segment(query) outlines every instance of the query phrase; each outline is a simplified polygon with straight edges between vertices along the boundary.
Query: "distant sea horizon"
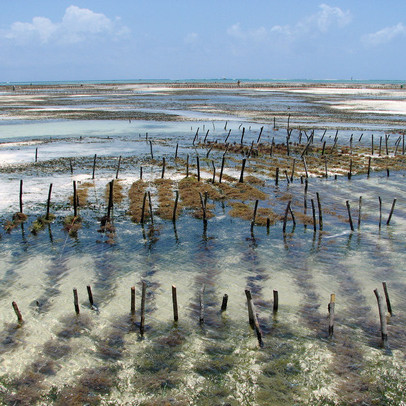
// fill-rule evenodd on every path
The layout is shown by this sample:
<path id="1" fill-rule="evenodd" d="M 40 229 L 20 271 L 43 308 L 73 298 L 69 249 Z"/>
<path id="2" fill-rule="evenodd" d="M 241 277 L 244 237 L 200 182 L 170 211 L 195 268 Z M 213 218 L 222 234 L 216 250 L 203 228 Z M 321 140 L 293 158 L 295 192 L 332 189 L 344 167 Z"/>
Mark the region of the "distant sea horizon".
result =
<path id="1" fill-rule="evenodd" d="M 239 81 L 242 83 L 281 83 L 285 84 L 290 83 L 319 84 L 352 84 L 378 84 L 397 85 L 404 84 L 406 80 L 370 79 L 366 80 L 362 79 L 252 79 L 238 78 L 234 79 L 224 78 L 213 78 L 211 79 L 139 79 L 111 80 L 63 80 L 59 81 L 55 80 L 51 81 L 20 81 L 0 82 L 0 86 L 8 86 L 13 85 L 17 86 L 30 85 L 58 85 L 113 84 L 136 84 L 149 83 L 154 84 L 175 83 L 235 83 Z"/>

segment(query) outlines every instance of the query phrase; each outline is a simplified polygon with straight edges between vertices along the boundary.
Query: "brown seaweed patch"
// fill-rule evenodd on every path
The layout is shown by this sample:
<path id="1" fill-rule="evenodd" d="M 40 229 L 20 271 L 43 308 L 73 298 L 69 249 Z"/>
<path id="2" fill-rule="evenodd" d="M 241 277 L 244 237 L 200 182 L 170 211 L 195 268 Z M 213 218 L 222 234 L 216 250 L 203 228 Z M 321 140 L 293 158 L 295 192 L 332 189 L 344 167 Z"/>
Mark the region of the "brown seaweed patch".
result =
<path id="1" fill-rule="evenodd" d="M 121 180 L 114 180 L 113 185 L 113 202 L 117 204 L 121 203 L 125 197 L 123 190 L 124 188 L 120 181 Z M 106 203 L 108 203 L 109 199 L 110 189 L 110 184 L 109 182 L 106 186 L 104 195 Z"/>
<path id="2" fill-rule="evenodd" d="M 142 216 L 142 211 L 144 196 L 146 190 L 147 184 L 143 180 L 139 180 L 134 182 L 131 187 L 128 194 L 130 201 L 129 213 L 133 222 L 140 223 Z M 146 200 L 144 211 L 144 219 L 150 218 L 149 206 Z"/>

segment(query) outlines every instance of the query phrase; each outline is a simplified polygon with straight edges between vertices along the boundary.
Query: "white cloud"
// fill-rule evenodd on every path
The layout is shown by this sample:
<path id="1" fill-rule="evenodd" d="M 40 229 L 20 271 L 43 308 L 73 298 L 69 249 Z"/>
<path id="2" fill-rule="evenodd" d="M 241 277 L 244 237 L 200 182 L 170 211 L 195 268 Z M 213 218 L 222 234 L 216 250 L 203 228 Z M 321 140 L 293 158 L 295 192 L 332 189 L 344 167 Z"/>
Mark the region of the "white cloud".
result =
<path id="1" fill-rule="evenodd" d="M 317 12 L 303 19 L 292 25 L 275 25 L 269 29 L 262 27 L 255 30 L 244 30 L 238 22 L 227 29 L 227 34 L 232 37 L 238 39 L 261 41 L 270 38 L 270 36 L 275 35 L 291 41 L 297 39 L 302 38 L 306 35 L 316 35 L 321 33 L 325 33 L 335 27 L 341 28 L 349 24 L 352 18 L 350 11 L 344 11 L 338 7 L 331 7 L 325 4 L 321 4 Z"/>
<path id="2" fill-rule="evenodd" d="M 188 34 L 187 34 L 185 38 L 184 37 L 184 42 L 187 44 L 194 44 L 198 39 L 198 34 L 193 32 Z"/>
<path id="3" fill-rule="evenodd" d="M 378 31 L 374 33 L 369 34 L 363 37 L 363 41 L 366 45 L 370 45 L 375 46 L 387 43 L 397 37 L 406 35 L 406 27 L 402 23 L 398 23 L 397 25 L 385 28 Z"/>
<path id="4" fill-rule="evenodd" d="M 128 33 L 128 28 L 120 24 L 119 18 L 113 21 L 101 13 L 96 13 L 91 10 L 71 5 L 65 10 L 65 14 L 60 22 L 53 22 L 49 19 L 45 17 L 34 17 L 31 23 L 21 22 L 16 22 L 11 25 L 10 29 L 5 32 L 4 36 L 9 39 L 22 43 L 29 41 L 35 41 L 39 40 L 42 44 L 51 43 L 75 43 L 84 41 L 91 36 L 108 36 L 113 38 Z"/>

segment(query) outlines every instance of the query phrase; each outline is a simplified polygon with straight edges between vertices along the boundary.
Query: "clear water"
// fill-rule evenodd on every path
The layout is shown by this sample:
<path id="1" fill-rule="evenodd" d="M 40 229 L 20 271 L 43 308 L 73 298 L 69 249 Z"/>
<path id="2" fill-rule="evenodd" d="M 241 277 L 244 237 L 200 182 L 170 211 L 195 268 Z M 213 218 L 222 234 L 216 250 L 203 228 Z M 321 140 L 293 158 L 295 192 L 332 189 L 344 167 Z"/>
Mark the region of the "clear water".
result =
<path id="1" fill-rule="evenodd" d="M 202 139 L 209 128 L 209 138 L 223 140 L 227 133 L 222 121 L 155 122 L 151 121 L 6 121 L 1 124 L 0 219 L 4 225 L 18 209 L 19 179 L 24 178 L 24 210 L 29 219 L 9 232 L 1 232 L 0 293 L 0 394 L 3 404 L 229 404 L 233 405 L 354 404 L 402 404 L 406 382 L 405 363 L 404 243 L 406 235 L 405 171 L 373 174 L 368 180 L 365 175 L 334 179 L 309 178 L 308 202 L 320 194 L 323 211 L 323 230 L 313 231 L 313 225 L 293 224 L 289 220 L 285 236 L 281 220 L 268 229 L 228 215 L 229 203 L 213 202 L 215 215 L 206 226 L 185 210 L 175 224 L 155 217 L 154 223 L 136 224 L 128 217 L 128 198 L 114 207 L 115 245 L 106 244 L 106 235 L 99 233 L 99 218 L 106 213 L 105 187 L 115 176 L 118 157 L 125 157 L 120 173 L 125 195 L 143 165 L 145 181 L 161 177 L 161 166 L 150 164 L 150 140 L 157 163 L 165 156 L 168 167 L 165 178 L 183 179 L 185 167 L 173 160 L 177 142 L 179 158 L 202 156 L 203 179 L 212 178 L 211 161 L 204 162 L 205 149 L 194 148 L 192 142 L 198 126 Z M 258 204 L 283 215 L 289 199 L 295 212 L 303 212 L 304 185 L 297 179 L 289 185 L 282 180 L 277 188 L 273 179 L 264 178 L 267 199 Z M 94 186 L 89 189 L 89 205 L 80 211 L 84 223 L 75 238 L 63 231 L 63 219 L 73 211 L 69 201 L 73 181 L 91 181 L 93 155 L 99 156 Z M 377 302 L 373 290 L 381 287 L 386 280 L 395 315 L 388 317 L 389 350 L 381 349 Z M 260 349 L 255 335 L 248 322 L 245 289 L 251 290 L 263 335 L 264 347 Z M 52 211 L 56 220 L 35 235 L 31 231 L 35 219 L 44 213 L 49 183 L 53 183 Z M 333 292 L 336 296 L 336 321 L 334 338 L 328 339 L 327 305 Z M 147 284 L 145 336 L 139 334 L 141 281 Z M 255 140 L 262 125 L 240 116 L 247 130 L 245 143 Z M 262 141 L 284 142 L 285 135 L 266 124 Z M 178 287 L 179 323 L 173 323 L 171 285 Z M 130 286 L 136 286 L 136 321 L 130 318 Z M 230 123 L 232 142 L 240 142 L 239 120 Z M 235 174 L 242 156 L 227 161 L 226 173 Z M 351 232 L 347 220 L 346 199 L 351 205 L 356 231 Z M 199 295 L 204 285 L 204 324 L 199 324 Z M 25 323 L 18 325 L 10 302 L 17 301 Z M 97 311 L 90 309 L 85 286 L 92 286 Z M 80 316 L 75 316 L 72 288 L 79 290 Z M 273 289 L 279 292 L 279 313 L 273 314 Z M 226 314 L 219 313 L 224 293 L 229 296 Z M 362 196 L 362 221 L 358 230 L 358 197 Z M 385 224 L 394 198 L 397 203 L 389 226 Z M 341 131 L 340 142 L 347 144 L 352 130 Z M 210 156 L 219 168 L 222 154 L 213 150 Z M 379 228 L 379 195 L 383 203 L 383 223 Z M 156 190 L 151 184 L 153 207 L 157 208 Z M 72 176 L 67 165 L 68 156 L 75 162 Z M 367 146 L 371 133 L 366 129 L 363 141 Z M 37 147 L 39 163 L 33 163 Z"/>

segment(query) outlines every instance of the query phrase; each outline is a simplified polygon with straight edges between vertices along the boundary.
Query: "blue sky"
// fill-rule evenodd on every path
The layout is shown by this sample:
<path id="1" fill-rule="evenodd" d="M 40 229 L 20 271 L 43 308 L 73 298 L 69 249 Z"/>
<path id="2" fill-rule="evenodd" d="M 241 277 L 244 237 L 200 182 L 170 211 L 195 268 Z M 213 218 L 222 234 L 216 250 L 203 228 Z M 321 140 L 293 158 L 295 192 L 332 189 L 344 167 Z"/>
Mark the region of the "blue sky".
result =
<path id="1" fill-rule="evenodd" d="M 281 79 L 406 79 L 406 0 L 367 1 L 339 0 L 334 2 L 305 0 L 280 1 L 266 0 L 208 0 L 204 1 L 184 0 L 14 0 L 3 1 L 0 16 L 0 81 L 144 79 L 260 78 Z"/>

